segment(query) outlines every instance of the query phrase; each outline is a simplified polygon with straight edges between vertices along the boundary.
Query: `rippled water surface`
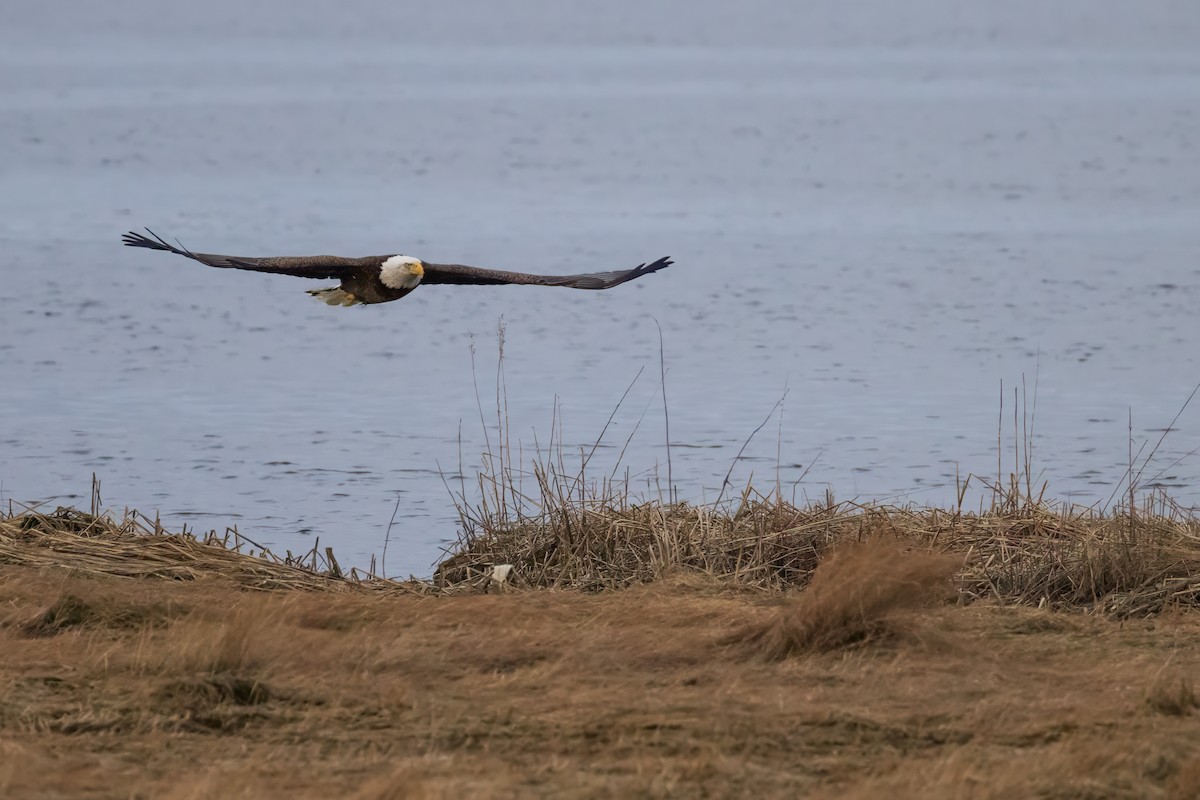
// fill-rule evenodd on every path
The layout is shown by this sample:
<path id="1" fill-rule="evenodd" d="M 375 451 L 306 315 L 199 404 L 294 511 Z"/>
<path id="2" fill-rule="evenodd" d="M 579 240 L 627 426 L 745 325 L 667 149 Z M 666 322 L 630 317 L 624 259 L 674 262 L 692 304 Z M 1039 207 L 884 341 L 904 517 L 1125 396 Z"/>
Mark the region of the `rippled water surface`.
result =
<path id="1" fill-rule="evenodd" d="M 78 503 L 96 472 L 107 504 L 160 511 L 170 523 L 238 529 L 280 550 L 333 545 L 343 562 L 362 565 L 379 550 L 398 494 L 388 571 L 427 574 L 456 521 L 440 472 L 473 474 L 496 431 L 497 326 L 504 320 L 507 423 L 525 458 L 560 432 L 569 456 L 596 439 L 627 387 L 644 367 L 593 461 L 596 474 L 628 470 L 640 492 L 665 462 L 657 321 L 664 337 L 673 475 L 682 497 L 713 500 L 737 452 L 787 390 L 782 408 L 748 445 L 732 480 L 794 486 L 797 493 L 948 503 L 958 474 L 995 475 L 1002 381 L 1006 420 L 1024 375 L 1034 431 L 1034 469 L 1056 497 L 1103 504 L 1127 469 L 1131 413 L 1134 445 L 1151 450 L 1200 377 L 1200 6 L 1162 2 L 827 4 L 752 3 L 434 4 L 369 2 L 164 5 L 127 0 L 60 11 L 47 4 L 8 10 L 0 39 L 0 499 Z M 669 253 L 677 266 L 605 294 L 529 288 L 425 287 L 399 303 L 343 310 L 314 303 L 300 279 L 209 269 L 177 257 L 120 247 L 120 233 L 145 225 L 203 251 L 243 255 L 404 252 L 425 258 L 545 272 L 623 268 Z M 1187 408 L 1142 475 L 1190 506 L 1200 501 L 1199 406 Z M 1004 422 L 1003 469 L 1012 469 L 1012 421 Z"/>

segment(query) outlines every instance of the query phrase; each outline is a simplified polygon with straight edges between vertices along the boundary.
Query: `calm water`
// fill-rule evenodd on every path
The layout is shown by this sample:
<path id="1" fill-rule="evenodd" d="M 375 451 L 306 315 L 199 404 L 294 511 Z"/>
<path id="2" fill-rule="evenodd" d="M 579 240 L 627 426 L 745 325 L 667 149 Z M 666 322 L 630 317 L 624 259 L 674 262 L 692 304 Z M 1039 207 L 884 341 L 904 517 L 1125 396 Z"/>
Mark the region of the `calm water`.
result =
<path id="1" fill-rule="evenodd" d="M 104 499 L 203 528 L 230 525 L 281 550 L 333 545 L 343 562 L 362 565 L 379 550 L 398 492 L 401 506 L 389 553 L 389 572 L 426 574 L 456 524 L 438 469 L 474 473 L 485 445 L 471 362 L 494 443 L 497 327 L 503 318 L 509 427 L 527 452 L 551 438 L 556 402 L 568 451 L 595 440 L 626 387 L 645 366 L 593 463 L 605 474 L 644 413 L 623 461 L 640 487 L 665 459 L 656 319 L 664 335 L 675 481 L 683 498 L 713 499 L 737 451 L 786 390 L 784 408 L 749 445 L 733 479 L 773 485 L 776 473 L 797 492 L 948 503 L 956 472 L 995 474 L 999 389 L 1037 380 L 1034 465 L 1054 496 L 1103 503 L 1127 467 L 1130 411 L 1135 443 L 1155 442 L 1200 378 L 1200 5 L 1185 3 L 897 3 L 827 4 L 676 2 L 458 4 L 349 2 L 163 4 L 131 0 L 73 7 L 69 19 L 48 4 L 9 4 L 0 38 L 0 500 L 85 502 L 93 471 L 103 479 Z M 678 266 L 612 292 L 429 286 L 395 305 L 335 310 L 312 301 L 301 279 L 212 270 L 176 257 L 121 248 L 119 234 L 144 224 L 200 250 L 247 255 L 390 252 L 535 271 L 618 269 L 670 253 Z M 1145 472 L 1188 505 L 1200 500 L 1199 403 L 1186 411 Z M 1005 462 L 1012 464 L 1011 423 L 1005 423 Z"/>

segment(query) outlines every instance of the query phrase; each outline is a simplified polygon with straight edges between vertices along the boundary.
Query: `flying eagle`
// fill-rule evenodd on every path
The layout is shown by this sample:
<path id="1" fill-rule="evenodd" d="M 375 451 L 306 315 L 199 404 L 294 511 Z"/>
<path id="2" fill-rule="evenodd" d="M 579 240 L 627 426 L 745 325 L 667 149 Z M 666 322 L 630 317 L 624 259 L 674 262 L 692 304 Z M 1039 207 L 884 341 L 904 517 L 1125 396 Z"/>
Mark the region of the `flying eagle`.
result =
<path id="1" fill-rule="evenodd" d="M 315 279 L 339 279 L 339 286 L 307 291 L 332 307 L 384 303 L 402 298 L 420 285 L 439 284 L 462 285 L 496 285 L 511 284 L 566 287 L 580 289 L 600 290 L 607 289 L 670 266 L 673 261 L 665 258 L 627 270 L 567 275 L 541 275 L 488 269 L 464 265 L 430 263 L 405 255 L 387 255 L 356 258 L 323 255 L 290 257 L 239 257 L 191 252 L 181 245 L 173 246 L 147 228 L 151 238 L 130 231 L 121 237 L 125 245 L 175 253 L 217 268 L 232 268 Z"/>

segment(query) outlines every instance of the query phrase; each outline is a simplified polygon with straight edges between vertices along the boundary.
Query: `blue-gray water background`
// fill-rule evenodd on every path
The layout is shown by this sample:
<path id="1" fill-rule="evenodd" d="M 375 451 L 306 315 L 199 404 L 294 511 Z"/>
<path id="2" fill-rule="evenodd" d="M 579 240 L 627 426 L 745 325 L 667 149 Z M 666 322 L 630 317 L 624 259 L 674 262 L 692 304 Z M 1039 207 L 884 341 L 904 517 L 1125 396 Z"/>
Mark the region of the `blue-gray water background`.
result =
<path id="1" fill-rule="evenodd" d="M 1200 5 L 1189 2 L 709 2 L 242 2 L 168 3 L 122 0 L 84 4 L 7 2 L 0 39 L 0 500 L 85 503 L 93 471 L 103 480 L 103 499 L 202 528 L 230 525 L 280 550 L 332 545 L 344 563 L 362 566 L 379 550 L 398 493 L 388 571 L 427 574 L 456 521 L 438 470 L 475 472 L 485 443 L 472 375 L 472 342 L 484 410 L 495 441 L 496 325 L 505 320 L 508 425 L 526 453 L 550 438 L 556 401 L 568 453 L 595 440 L 628 383 L 645 367 L 594 461 L 607 474 L 623 442 L 648 407 L 624 459 L 640 487 L 665 460 L 656 318 L 665 342 L 674 477 L 682 498 L 712 500 L 737 451 L 787 388 L 785 407 L 749 445 L 732 478 L 773 487 L 777 475 L 800 494 L 950 503 L 957 474 L 995 475 L 1000 386 L 1037 385 L 1033 467 L 1053 497 L 1103 504 L 1127 470 L 1131 410 L 1134 445 L 1152 447 L 1200 377 Z M 177 257 L 120 247 L 120 233 L 146 225 L 197 250 L 245 255 L 404 252 L 425 258 L 545 272 L 622 268 L 669 253 L 678 266 L 607 293 L 518 288 L 426 287 L 395 305 L 334 310 L 312 301 L 299 279 L 209 269 Z M 1189 506 L 1199 501 L 1200 402 L 1187 410 L 1144 473 Z M 1004 461 L 1012 469 L 1012 422 L 1004 423 Z"/>

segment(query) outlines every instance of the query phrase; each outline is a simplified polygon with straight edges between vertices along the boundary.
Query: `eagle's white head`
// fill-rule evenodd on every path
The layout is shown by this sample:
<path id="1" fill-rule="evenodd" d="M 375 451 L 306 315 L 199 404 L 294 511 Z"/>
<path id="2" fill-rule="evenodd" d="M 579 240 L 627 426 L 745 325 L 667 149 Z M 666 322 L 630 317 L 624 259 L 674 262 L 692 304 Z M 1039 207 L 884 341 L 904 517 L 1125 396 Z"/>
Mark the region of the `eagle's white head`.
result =
<path id="1" fill-rule="evenodd" d="M 424 275 L 424 266 L 421 260 L 413 257 L 402 255 L 395 255 L 384 260 L 381 266 L 380 279 L 385 286 L 394 289 L 411 289 L 417 287 Z"/>

